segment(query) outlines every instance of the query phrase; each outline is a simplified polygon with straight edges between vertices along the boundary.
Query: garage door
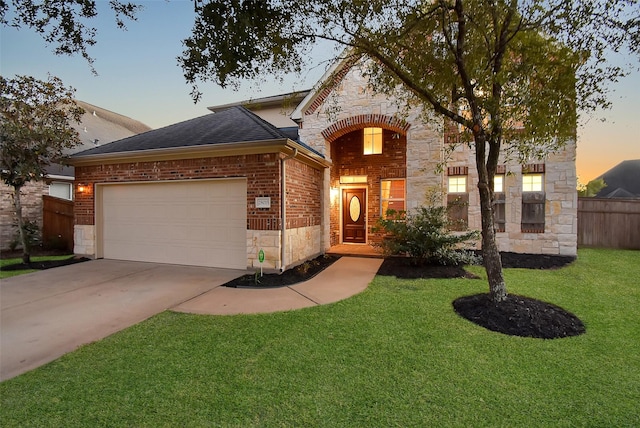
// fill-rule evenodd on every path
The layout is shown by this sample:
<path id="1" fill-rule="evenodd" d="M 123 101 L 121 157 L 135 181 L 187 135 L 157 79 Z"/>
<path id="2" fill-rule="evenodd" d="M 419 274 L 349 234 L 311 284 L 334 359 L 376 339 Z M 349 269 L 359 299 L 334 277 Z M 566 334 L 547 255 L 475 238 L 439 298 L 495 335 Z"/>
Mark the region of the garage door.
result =
<path id="1" fill-rule="evenodd" d="M 102 195 L 99 207 L 101 227 L 98 238 L 102 248 L 102 257 L 112 259 L 246 269 L 246 179 L 229 180 L 217 180 L 111 185 L 105 185 L 100 188 Z"/>

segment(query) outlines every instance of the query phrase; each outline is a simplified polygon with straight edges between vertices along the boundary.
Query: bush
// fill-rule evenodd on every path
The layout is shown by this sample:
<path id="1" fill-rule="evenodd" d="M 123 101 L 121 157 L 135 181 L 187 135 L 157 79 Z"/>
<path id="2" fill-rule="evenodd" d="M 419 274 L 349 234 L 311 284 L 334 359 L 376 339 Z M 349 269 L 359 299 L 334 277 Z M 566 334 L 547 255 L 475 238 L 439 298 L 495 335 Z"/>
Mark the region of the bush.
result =
<path id="1" fill-rule="evenodd" d="M 439 192 L 432 192 L 428 197 L 428 204 L 417 208 L 412 214 L 404 211 L 387 210 L 387 218 L 379 218 L 375 230 L 387 233 L 380 245 L 386 255 L 405 255 L 411 257 L 413 262 L 420 264 L 434 263 L 445 265 L 454 265 L 473 264 L 479 261 L 477 256 L 472 252 L 460 248 L 471 241 L 478 239 L 480 235 L 479 231 L 468 231 L 464 233 L 452 233 L 451 230 L 453 225 L 448 216 L 448 208 L 437 203 Z"/>

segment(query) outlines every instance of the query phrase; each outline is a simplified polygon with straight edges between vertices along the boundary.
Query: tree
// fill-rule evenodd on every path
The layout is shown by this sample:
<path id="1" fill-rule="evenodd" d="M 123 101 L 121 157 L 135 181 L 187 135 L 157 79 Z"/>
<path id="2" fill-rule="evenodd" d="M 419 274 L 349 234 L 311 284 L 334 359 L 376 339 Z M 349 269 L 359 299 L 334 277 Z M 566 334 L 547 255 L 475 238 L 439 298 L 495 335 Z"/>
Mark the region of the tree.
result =
<path id="1" fill-rule="evenodd" d="M 12 26 L 18 28 L 25 26 L 39 33 L 47 43 L 55 45 L 54 52 L 58 55 L 71 55 L 80 54 L 92 66 L 94 60 L 88 53 L 87 48 L 96 44 L 96 29 L 88 25 L 88 20 L 97 17 L 96 0 L 69 0 L 55 1 L 33 0 L 0 0 L 0 24 Z M 117 0 L 110 0 L 109 5 L 115 16 L 116 25 L 120 28 L 125 28 L 125 19 L 136 20 L 135 14 L 143 7 L 134 3 Z"/>
<path id="2" fill-rule="evenodd" d="M 578 190 L 578 196 L 583 197 L 594 197 L 599 192 L 607 186 L 603 178 L 597 178 L 590 181 L 585 185 L 579 183 Z"/>
<path id="3" fill-rule="evenodd" d="M 301 71 L 309 47 L 318 40 L 327 40 L 345 48 L 344 52 L 355 62 L 369 57 L 367 72 L 371 83 L 377 91 L 403 98 L 407 105 L 421 104 L 433 117 L 439 117 L 461 128 L 460 141 L 474 148 L 479 179 L 478 188 L 481 203 L 483 260 L 488 277 L 491 300 L 501 302 L 507 295 L 493 224 L 493 181 L 500 153 L 505 152 L 524 161 L 558 149 L 570 139 L 575 139 L 577 111 L 590 111 L 607 106 L 607 82 L 625 75 L 624 69 L 606 64 L 606 53 L 627 47 L 636 56 L 640 51 L 637 0 L 608 1 L 524 0 L 365 0 L 212 0 L 202 6 L 195 22 L 192 36 L 185 41 L 185 51 L 179 59 L 187 81 L 193 85 L 194 100 L 199 98 L 198 82 L 212 81 L 224 87 L 265 75 Z"/>
<path id="4" fill-rule="evenodd" d="M 76 105 L 73 96 L 74 92 L 73 88 L 65 88 L 61 80 L 51 76 L 47 82 L 20 75 L 10 80 L 0 76 L 0 172 L 3 182 L 13 188 L 13 195 L 15 212 L 18 223 L 18 229 L 23 249 L 23 263 L 30 264 L 30 251 L 29 244 L 25 231 L 25 220 L 22 215 L 21 190 L 24 185 L 32 181 L 43 180 L 46 176 L 45 168 L 53 162 L 59 162 L 64 158 L 65 152 L 81 142 L 78 133 L 70 124 L 71 120 L 79 124 L 84 110 Z"/>

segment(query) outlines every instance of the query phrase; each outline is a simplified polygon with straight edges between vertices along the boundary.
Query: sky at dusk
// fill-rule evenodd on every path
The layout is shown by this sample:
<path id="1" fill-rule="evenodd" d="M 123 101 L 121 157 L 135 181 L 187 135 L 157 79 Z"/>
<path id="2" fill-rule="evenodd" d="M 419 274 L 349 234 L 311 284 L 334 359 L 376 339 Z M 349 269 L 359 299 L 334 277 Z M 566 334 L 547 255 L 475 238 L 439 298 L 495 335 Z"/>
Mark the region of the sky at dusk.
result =
<path id="1" fill-rule="evenodd" d="M 118 30 L 106 0 L 99 1 L 98 18 L 91 24 L 98 29 L 97 45 L 90 48 L 88 53 L 96 60 L 94 66 L 99 75 L 93 75 L 86 61 L 80 57 L 56 56 L 52 53 L 53 47 L 49 46 L 32 30 L 0 27 L 0 73 L 8 78 L 18 75 L 29 75 L 45 80 L 48 74 L 60 77 L 66 85 L 74 87 L 78 99 L 138 120 L 155 129 L 209 113 L 208 106 L 273 95 L 311 88 L 324 73 L 326 62 L 334 52 L 330 49 L 316 49 L 308 71 L 301 76 L 289 76 L 282 82 L 248 82 L 236 91 L 230 88 L 222 89 L 211 83 L 199 85 L 204 97 L 195 105 L 190 96 L 190 86 L 186 83 L 176 59 L 182 52 L 182 40 L 190 35 L 194 17 L 193 0 L 173 0 L 137 1 L 145 5 L 136 22 L 128 22 L 126 31 Z M 636 72 L 612 86 L 613 109 L 601 112 L 578 127 L 577 169 L 580 182 L 585 183 L 626 159 L 640 159 L 640 72 Z"/>

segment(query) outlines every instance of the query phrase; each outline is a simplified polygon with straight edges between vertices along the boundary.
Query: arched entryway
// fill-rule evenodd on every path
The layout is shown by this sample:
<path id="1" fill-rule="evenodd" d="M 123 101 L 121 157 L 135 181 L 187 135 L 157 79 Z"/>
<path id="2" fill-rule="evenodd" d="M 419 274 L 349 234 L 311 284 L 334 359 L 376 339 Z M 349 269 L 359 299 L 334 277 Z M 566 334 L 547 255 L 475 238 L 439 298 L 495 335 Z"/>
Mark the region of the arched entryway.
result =
<path id="1" fill-rule="evenodd" d="M 379 115 L 361 115 L 346 118 L 336 122 L 321 133 L 329 144 L 332 163 L 330 173 L 331 201 L 330 224 L 330 241 L 332 246 L 340 244 L 373 244 L 379 241 L 380 235 L 371 231 L 379 218 L 389 208 L 405 209 L 404 204 L 406 197 L 406 137 L 409 125 L 402 120 L 391 116 Z"/>

